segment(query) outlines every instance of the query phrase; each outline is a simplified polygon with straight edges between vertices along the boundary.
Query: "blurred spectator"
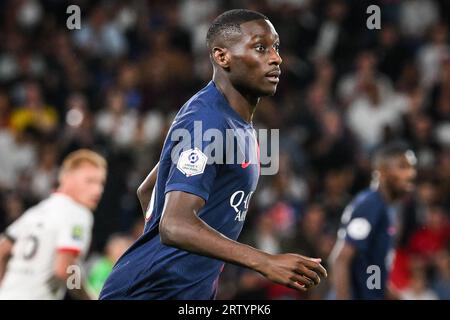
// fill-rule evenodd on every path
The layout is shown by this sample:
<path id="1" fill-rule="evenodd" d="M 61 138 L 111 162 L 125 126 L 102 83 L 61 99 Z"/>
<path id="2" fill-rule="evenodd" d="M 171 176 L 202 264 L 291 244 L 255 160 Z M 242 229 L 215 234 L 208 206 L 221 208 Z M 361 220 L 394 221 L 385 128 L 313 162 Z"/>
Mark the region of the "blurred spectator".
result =
<path id="1" fill-rule="evenodd" d="M 419 185 L 418 189 L 419 191 L 418 195 L 420 200 L 417 205 L 419 216 L 415 218 L 419 221 L 419 226 L 417 230 L 413 230 L 412 235 L 408 237 L 408 242 L 397 250 L 391 277 L 391 282 L 396 289 L 401 291 L 412 285 L 420 285 L 422 282 L 421 275 L 414 274 L 416 268 L 422 266 L 426 269 L 430 268 L 444 249 L 445 252 L 447 243 L 450 238 L 450 224 L 449 220 L 444 214 L 441 207 L 434 205 L 438 199 L 436 187 L 430 181 Z M 445 272 L 442 276 L 445 276 Z"/>
<path id="2" fill-rule="evenodd" d="M 20 26 L 27 29 L 31 29 L 37 25 L 43 17 L 42 8 L 39 2 L 35 0 L 24 0 L 22 1 L 18 1 L 19 5 L 17 13 L 17 20 Z"/>
<path id="3" fill-rule="evenodd" d="M 189 30 L 191 35 L 194 51 L 196 54 L 207 51 L 204 45 L 204 40 L 211 20 L 214 16 L 218 8 L 218 1 L 214 0 L 182 0 L 179 9 L 182 14 L 180 14 L 180 21 L 181 25 Z"/>
<path id="4" fill-rule="evenodd" d="M 441 300 L 450 300 L 450 245 L 449 247 L 450 242 L 448 242 L 446 247 L 439 251 L 435 256 L 434 262 L 435 268 L 435 273 L 432 284 L 433 289 Z"/>
<path id="5" fill-rule="evenodd" d="M 33 143 L 33 138 L 30 131 L 14 133 L 5 129 L 0 132 L 0 151 L 0 189 L 13 189 L 17 183 L 19 175 L 26 170 L 31 170 L 34 166 L 36 162 L 36 150 L 37 146 Z"/>
<path id="6" fill-rule="evenodd" d="M 255 247 L 269 253 L 275 254 L 280 253 L 280 248 L 279 239 L 277 234 L 277 230 L 275 222 L 273 219 L 273 215 L 267 213 L 261 215 L 257 224 L 254 236 L 255 237 L 254 241 Z"/>
<path id="7" fill-rule="evenodd" d="M 128 108 L 123 92 L 112 88 L 107 94 L 107 109 L 98 113 L 96 119 L 96 125 L 97 129 L 103 136 L 111 138 L 114 144 L 118 147 L 126 147 L 132 144 L 137 124 L 137 116 L 136 111 Z"/>
<path id="8" fill-rule="evenodd" d="M 314 59 L 329 59 L 340 66 L 341 64 L 350 60 L 349 58 L 352 54 L 352 42 L 350 33 L 346 29 L 344 23 L 348 9 L 348 4 L 344 1 L 338 0 L 328 1 L 326 9 L 326 17 L 319 29 L 317 37 L 317 41 L 313 49 L 313 55 Z"/>
<path id="9" fill-rule="evenodd" d="M 410 38 L 419 38 L 423 36 L 427 29 L 429 27 L 437 22 L 439 18 L 438 8 L 435 1 L 431 0 L 405 0 L 400 3 L 399 24 L 403 35 Z"/>
<path id="10" fill-rule="evenodd" d="M 307 209 L 300 222 L 298 225 L 299 230 L 295 232 L 293 237 L 285 239 L 282 243 L 282 252 L 289 252 L 301 254 L 311 257 L 319 257 L 319 244 L 325 229 L 325 213 L 321 205 L 317 204 L 311 204 Z"/>
<path id="11" fill-rule="evenodd" d="M 400 125 L 400 119 L 402 114 L 405 110 L 406 105 L 401 101 L 392 96 L 383 96 L 375 83 L 371 82 L 365 85 L 361 90 L 367 95 L 355 100 L 349 107 L 347 114 L 347 118 L 348 126 L 352 129 L 365 151 L 370 151 L 379 144 L 383 140 L 386 128 L 395 129 Z"/>
<path id="12" fill-rule="evenodd" d="M 5 206 L 4 210 L 5 212 L 4 225 L 7 226 L 11 224 L 13 222 L 18 218 L 19 218 L 26 208 L 24 203 L 22 199 L 18 193 L 12 192 L 8 192 L 10 193 L 5 194 Z"/>
<path id="13" fill-rule="evenodd" d="M 141 108 L 142 100 L 142 95 L 140 91 L 137 86 L 138 86 L 140 74 L 137 65 L 133 64 L 125 64 L 120 68 L 118 76 L 118 87 L 123 91 L 125 103 L 130 109 L 134 109 L 138 110 Z"/>
<path id="14" fill-rule="evenodd" d="M 9 98 L 6 92 L 2 91 L 0 91 L 0 130 L 8 129 L 10 124 L 10 119 L 11 107 L 9 102 Z"/>
<path id="15" fill-rule="evenodd" d="M 21 132 L 30 127 L 34 128 L 43 134 L 48 134 L 53 132 L 56 128 L 58 119 L 56 111 L 52 106 L 46 104 L 43 100 L 41 89 L 38 83 L 30 82 L 23 85 L 23 106 L 14 109 L 11 116 L 11 125 L 14 130 Z"/>
<path id="16" fill-rule="evenodd" d="M 326 225 L 330 232 L 336 234 L 340 224 L 340 219 L 343 212 L 351 197 L 349 190 L 354 176 L 350 168 L 343 168 L 341 169 L 328 169 L 323 179 L 323 185 L 321 189 L 322 191 L 317 198 L 317 202 L 322 204 L 323 206 L 326 217 Z"/>
<path id="17" fill-rule="evenodd" d="M 377 59 L 374 53 L 368 50 L 360 52 L 355 61 L 356 70 L 353 72 L 342 77 L 337 88 L 339 98 L 344 106 L 354 103 L 357 100 L 361 98 L 370 98 L 369 88 L 375 86 L 378 95 L 382 98 L 389 96 L 392 92 L 392 84 L 388 77 L 378 72 L 377 67 Z"/>
<path id="18" fill-rule="evenodd" d="M 73 93 L 69 95 L 66 103 L 65 116 L 65 121 L 63 125 L 63 133 L 64 135 L 61 140 L 63 154 L 69 153 L 72 150 L 83 148 L 91 148 L 98 144 L 99 145 L 104 144 L 96 133 L 95 128 L 94 117 L 88 107 L 86 97 L 80 93 Z"/>
<path id="19" fill-rule="evenodd" d="M 439 176 L 440 185 L 440 190 L 442 201 L 446 210 L 447 216 L 448 218 L 450 215 L 450 197 L 447 196 L 450 194 L 450 150 L 446 148 L 446 150 L 440 153 L 437 165 L 440 171 Z"/>
<path id="20" fill-rule="evenodd" d="M 52 193 L 56 186 L 58 171 L 58 150 L 54 144 L 47 144 L 39 148 L 39 155 L 36 167 L 30 175 L 31 177 L 31 181 L 30 190 L 36 198 L 40 199 L 44 199 Z"/>
<path id="21" fill-rule="evenodd" d="M 292 171 L 290 158 L 287 153 L 281 151 L 279 161 L 279 172 L 274 176 L 270 176 L 265 182 L 256 198 L 256 203 L 261 210 L 265 210 L 271 207 L 275 207 L 277 203 L 280 204 L 284 203 L 285 207 L 291 207 L 295 212 L 294 216 L 297 216 L 302 201 L 305 200 L 308 194 L 306 183 L 302 177 L 298 176 Z"/>
<path id="22" fill-rule="evenodd" d="M 435 292 L 428 287 L 427 281 L 425 264 L 421 259 L 416 257 L 413 261 L 411 268 L 411 276 L 410 283 L 407 289 L 403 290 L 400 294 L 400 299 L 405 300 L 437 300 L 438 298 Z"/>
<path id="23" fill-rule="evenodd" d="M 89 20 L 81 29 L 74 33 L 74 43 L 88 54 L 94 57 L 109 57 L 116 58 L 126 53 L 127 49 L 127 43 L 123 34 L 117 23 L 113 20 L 107 7 L 99 5 L 92 10 L 89 16 Z"/>
<path id="24" fill-rule="evenodd" d="M 431 103 L 430 114 L 436 123 L 434 132 L 437 142 L 446 149 L 450 148 L 450 57 L 442 62 L 439 81 L 431 92 Z"/>
<path id="25" fill-rule="evenodd" d="M 310 151 L 311 161 L 313 166 L 317 171 L 322 173 L 329 169 L 342 167 L 355 160 L 355 153 L 356 151 L 354 138 L 345 125 L 339 112 L 333 109 L 328 109 L 323 111 L 319 115 L 319 119 L 320 126 L 318 136 L 315 136 L 312 148 Z"/>
<path id="26" fill-rule="evenodd" d="M 435 152 L 439 147 L 434 141 L 433 133 L 432 129 L 432 122 L 430 118 L 423 114 L 419 114 L 413 118 L 410 127 L 413 134 L 411 141 L 411 143 L 417 151 L 417 155 L 420 166 L 425 169 L 432 167 L 435 163 Z"/>
<path id="27" fill-rule="evenodd" d="M 418 54 L 418 64 L 421 76 L 422 85 L 426 88 L 432 87 L 438 80 L 443 61 L 450 58 L 450 47 L 448 44 L 448 30 L 446 25 L 442 24 L 437 24 L 430 29 L 430 42 L 421 48 Z"/>
<path id="28" fill-rule="evenodd" d="M 408 58 L 408 54 L 406 49 L 400 40 L 400 36 L 395 25 L 384 23 L 383 26 L 379 32 L 379 36 L 377 40 L 377 45 L 374 49 L 379 61 L 379 69 L 381 73 L 387 75 L 392 82 L 396 82 L 400 76 Z"/>
<path id="29" fill-rule="evenodd" d="M 450 222 L 448 218 L 445 214 L 443 208 L 438 206 L 432 206 L 427 209 L 426 220 L 423 227 L 414 234 L 411 238 L 410 247 L 412 252 L 424 258 L 427 262 L 431 261 L 432 257 L 440 250 L 444 248 L 447 242 L 450 238 Z"/>

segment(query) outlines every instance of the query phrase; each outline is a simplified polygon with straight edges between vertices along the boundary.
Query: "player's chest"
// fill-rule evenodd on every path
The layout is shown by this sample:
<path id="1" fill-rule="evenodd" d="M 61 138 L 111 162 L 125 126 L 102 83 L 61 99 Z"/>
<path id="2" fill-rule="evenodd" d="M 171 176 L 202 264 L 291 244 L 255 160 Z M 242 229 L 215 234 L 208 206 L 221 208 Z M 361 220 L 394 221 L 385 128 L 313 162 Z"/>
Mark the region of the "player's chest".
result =
<path id="1" fill-rule="evenodd" d="M 256 189 L 260 173 L 260 159 L 258 142 L 253 132 L 248 130 L 242 135 L 235 134 L 234 144 L 230 146 L 228 142 L 225 158 L 225 172 L 232 177 L 232 179 L 241 184 L 244 188 L 246 187 L 252 190 Z"/>

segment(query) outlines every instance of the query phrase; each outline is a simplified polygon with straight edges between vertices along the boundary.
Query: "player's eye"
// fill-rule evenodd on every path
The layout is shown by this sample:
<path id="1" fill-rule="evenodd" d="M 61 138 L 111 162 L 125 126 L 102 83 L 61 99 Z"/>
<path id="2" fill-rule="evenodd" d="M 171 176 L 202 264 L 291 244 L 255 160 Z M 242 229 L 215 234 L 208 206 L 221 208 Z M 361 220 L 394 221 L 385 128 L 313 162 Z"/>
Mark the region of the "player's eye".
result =
<path id="1" fill-rule="evenodd" d="M 276 52 L 279 52 L 280 48 L 280 44 L 278 43 L 274 45 L 274 50 L 275 48 Z"/>
<path id="2" fill-rule="evenodd" d="M 264 46 L 261 44 L 257 44 L 255 47 L 256 51 L 261 52 L 261 53 L 265 51 L 266 50 L 265 46 Z"/>

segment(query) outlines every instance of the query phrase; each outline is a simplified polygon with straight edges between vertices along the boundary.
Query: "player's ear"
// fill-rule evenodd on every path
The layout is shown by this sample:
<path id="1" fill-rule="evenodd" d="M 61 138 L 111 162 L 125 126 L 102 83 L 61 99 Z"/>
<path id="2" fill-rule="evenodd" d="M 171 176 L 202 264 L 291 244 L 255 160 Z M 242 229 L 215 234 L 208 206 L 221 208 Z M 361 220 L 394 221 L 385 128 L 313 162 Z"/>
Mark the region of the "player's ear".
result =
<path id="1" fill-rule="evenodd" d="M 227 48 L 217 47 L 217 46 L 212 48 L 212 58 L 215 63 L 219 66 L 226 69 L 229 68 L 230 62 L 230 57 L 229 52 Z"/>
<path id="2" fill-rule="evenodd" d="M 58 176 L 58 182 L 60 186 L 63 185 L 67 185 L 73 178 L 73 176 L 72 171 L 61 171 Z"/>
<path id="3" fill-rule="evenodd" d="M 382 163 L 381 165 L 374 170 L 374 173 L 378 179 L 378 181 L 379 181 L 385 178 L 388 173 L 388 168 L 386 164 L 387 163 Z"/>

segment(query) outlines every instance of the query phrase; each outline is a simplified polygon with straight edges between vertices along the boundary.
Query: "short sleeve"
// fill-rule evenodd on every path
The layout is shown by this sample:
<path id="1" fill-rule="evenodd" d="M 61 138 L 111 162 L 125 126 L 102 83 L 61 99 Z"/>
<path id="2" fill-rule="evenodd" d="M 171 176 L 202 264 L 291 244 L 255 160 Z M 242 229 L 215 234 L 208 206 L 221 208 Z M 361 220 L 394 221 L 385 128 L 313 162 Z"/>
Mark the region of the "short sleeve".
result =
<path id="1" fill-rule="evenodd" d="M 58 251 L 71 252 L 77 255 L 85 253 L 88 249 L 90 244 L 92 227 L 91 219 L 86 215 L 89 213 L 79 212 L 71 212 L 72 215 L 64 217 L 64 221 L 61 222 L 59 226 L 57 236 L 56 247 Z"/>
<path id="2" fill-rule="evenodd" d="M 358 250 L 363 251 L 368 248 L 372 233 L 376 226 L 378 222 L 379 216 L 378 212 L 379 208 L 371 202 L 366 202 L 360 204 L 355 207 L 351 213 L 350 219 L 346 225 L 345 230 L 345 240 L 349 243 L 356 247 Z"/>
<path id="3" fill-rule="evenodd" d="M 183 137 L 178 142 L 174 143 L 171 151 L 170 161 L 170 167 L 165 189 L 165 193 L 172 191 L 182 191 L 196 195 L 207 201 L 217 175 L 220 165 L 212 156 L 223 154 L 223 140 L 214 138 L 214 136 L 221 135 L 223 138 L 224 126 L 220 120 L 211 115 L 208 116 L 204 115 L 200 118 L 181 119 L 182 127 L 177 129 L 184 130 L 184 134 L 178 135 Z M 205 135 L 210 137 L 204 140 Z M 200 139 L 197 138 L 200 134 Z"/>

